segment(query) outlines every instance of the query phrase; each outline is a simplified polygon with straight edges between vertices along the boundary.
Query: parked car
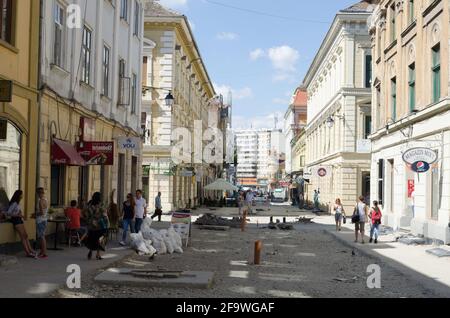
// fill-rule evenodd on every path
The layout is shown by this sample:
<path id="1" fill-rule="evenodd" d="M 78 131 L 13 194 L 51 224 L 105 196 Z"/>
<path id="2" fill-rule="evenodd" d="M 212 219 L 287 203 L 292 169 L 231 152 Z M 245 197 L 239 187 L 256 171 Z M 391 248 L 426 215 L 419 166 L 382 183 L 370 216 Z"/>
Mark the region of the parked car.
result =
<path id="1" fill-rule="evenodd" d="M 272 196 L 272 200 L 270 201 L 275 202 L 282 203 L 286 202 L 288 198 L 287 195 L 287 190 L 284 188 L 277 188 L 279 189 L 275 189 Z"/>

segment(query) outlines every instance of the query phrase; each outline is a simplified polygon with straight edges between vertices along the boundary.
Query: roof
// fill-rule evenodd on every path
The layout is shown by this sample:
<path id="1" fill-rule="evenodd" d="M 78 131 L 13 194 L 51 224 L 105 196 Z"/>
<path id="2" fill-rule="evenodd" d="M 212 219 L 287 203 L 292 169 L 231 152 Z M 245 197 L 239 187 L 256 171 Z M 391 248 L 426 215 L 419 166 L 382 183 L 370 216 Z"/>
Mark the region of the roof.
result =
<path id="1" fill-rule="evenodd" d="M 179 17 L 183 16 L 182 14 L 173 10 L 167 8 L 163 6 L 158 2 L 157 1 L 159 0 L 151 0 L 144 3 L 144 10 L 145 16 L 150 17 Z"/>
<path id="2" fill-rule="evenodd" d="M 293 102 L 294 107 L 301 106 L 307 106 L 307 91 L 302 89 L 298 89 L 296 95 L 294 99 L 294 104 Z"/>
<path id="3" fill-rule="evenodd" d="M 373 11 L 375 6 L 374 1 L 372 0 L 363 0 L 347 8 L 340 11 L 340 12 L 365 13 L 369 13 Z"/>

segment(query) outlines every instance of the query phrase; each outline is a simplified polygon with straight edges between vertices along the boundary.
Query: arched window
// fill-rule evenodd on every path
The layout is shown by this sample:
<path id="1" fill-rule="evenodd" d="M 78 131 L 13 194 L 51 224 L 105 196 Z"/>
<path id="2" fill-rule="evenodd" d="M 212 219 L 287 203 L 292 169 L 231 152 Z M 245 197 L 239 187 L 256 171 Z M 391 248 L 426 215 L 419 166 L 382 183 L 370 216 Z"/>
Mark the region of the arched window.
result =
<path id="1" fill-rule="evenodd" d="M 20 189 L 20 171 L 21 151 L 22 133 L 9 121 L 0 117 L 0 193 L 0 200 L 5 197 L 5 192 L 8 199 L 10 198 L 16 190 Z M 4 202 L 0 202 L 1 205 Z"/>

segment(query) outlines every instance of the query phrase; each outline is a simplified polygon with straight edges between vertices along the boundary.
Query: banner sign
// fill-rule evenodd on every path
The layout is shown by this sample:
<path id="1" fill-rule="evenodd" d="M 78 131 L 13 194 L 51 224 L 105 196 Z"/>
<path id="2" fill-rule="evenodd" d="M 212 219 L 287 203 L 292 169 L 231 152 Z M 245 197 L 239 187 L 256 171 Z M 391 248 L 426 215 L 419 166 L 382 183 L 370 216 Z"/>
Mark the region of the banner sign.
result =
<path id="1" fill-rule="evenodd" d="M 117 139 L 118 146 L 119 150 L 130 150 L 134 151 L 135 150 L 139 150 L 140 148 L 141 143 L 141 139 L 137 137 L 122 137 Z"/>
<path id="2" fill-rule="evenodd" d="M 87 165 L 105 165 L 105 166 L 114 164 L 114 142 L 85 142 L 81 144 L 84 147 L 80 147 L 80 143 L 77 143 L 77 150 L 81 156 L 85 159 Z"/>
<path id="3" fill-rule="evenodd" d="M 412 196 L 413 191 L 414 193 L 415 188 L 415 184 L 414 180 L 410 179 L 408 181 L 408 198 L 411 198 Z"/>
<path id="4" fill-rule="evenodd" d="M 80 119 L 80 134 L 81 132 L 80 140 L 83 141 L 87 141 L 89 142 L 94 141 L 95 137 L 95 131 L 96 129 L 95 120 L 90 118 L 82 117 Z"/>
<path id="5" fill-rule="evenodd" d="M 426 162 L 420 161 L 411 165 L 411 168 L 414 172 L 419 173 L 424 173 L 430 170 L 430 166 L 431 165 Z"/>
<path id="6" fill-rule="evenodd" d="M 317 175 L 320 177 L 326 177 L 328 173 L 327 169 L 324 167 L 319 167 L 317 171 Z"/>

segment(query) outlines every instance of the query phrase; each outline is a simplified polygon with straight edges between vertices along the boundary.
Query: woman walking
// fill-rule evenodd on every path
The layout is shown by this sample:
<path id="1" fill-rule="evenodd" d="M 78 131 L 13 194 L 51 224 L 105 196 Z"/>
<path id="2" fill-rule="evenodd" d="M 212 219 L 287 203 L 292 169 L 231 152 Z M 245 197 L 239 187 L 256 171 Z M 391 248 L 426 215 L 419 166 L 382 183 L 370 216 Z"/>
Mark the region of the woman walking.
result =
<path id="1" fill-rule="evenodd" d="M 374 243 L 377 244 L 378 242 L 379 231 L 379 227 L 381 223 L 382 214 L 379 205 L 378 201 L 374 201 L 370 212 L 369 217 L 371 220 L 372 225 L 371 223 L 370 239 L 369 243 L 373 243 L 373 238 L 375 237 Z"/>
<path id="2" fill-rule="evenodd" d="M 355 207 L 355 210 L 352 219 L 352 221 L 355 225 L 355 243 L 359 242 L 358 241 L 358 233 L 361 233 L 361 243 L 363 244 L 365 243 L 364 239 L 365 231 L 365 223 L 367 222 L 368 218 L 368 210 L 367 206 L 364 202 L 365 199 L 362 195 L 359 199 L 359 201 Z"/>
<path id="3" fill-rule="evenodd" d="M 136 206 L 135 201 L 132 194 L 130 192 L 127 196 L 127 200 L 123 204 L 122 216 L 123 220 L 122 225 L 123 223 L 123 229 L 122 240 L 119 245 L 125 246 L 126 244 L 128 230 L 131 229 L 131 233 L 134 233 L 134 231 L 132 223 L 135 217 L 135 208 Z"/>
<path id="4" fill-rule="evenodd" d="M 334 209 L 335 213 L 336 231 L 341 231 L 342 222 L 344 217 L 345 217 L 345 213 L 344 208 L 341 202 L 340 198 L 336 198 Z"/>
<path id="5" fill-rule="evenodd" d="M 17 190 L 13 195 L 9 203 L 9 207 L 6 213 L 7 217 L 9 217 L 12 224 L 19 235 L 27 257 L 36 258 L 36 253 L 31 247 L 29 240 L 28 235 L 25 228 L 22 210 L 20 206 L 20 202 L 23 197 L 23 193 L 21 190 Z"/>
<path id="6" fill-rule="evenodd" d="M 88 259 L 92 259 L 92 251 L 96 251 L 96 260 L 103 260 L 100 254 L 100 250 L 105 250 L 104 244 L 101 242 L 104 242 L 104 238 L 107 234 L 108 226 L 108 219 L 106 210 L 102 204 L 101 199 L 101 194 L 98 192 L 93 195 L 92 200 L 88 204 L 86 214 L 88 226 L 88 235 L 86 245 L 89 248 Z"/>

